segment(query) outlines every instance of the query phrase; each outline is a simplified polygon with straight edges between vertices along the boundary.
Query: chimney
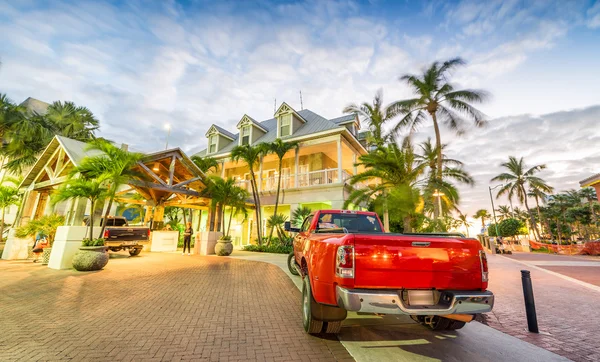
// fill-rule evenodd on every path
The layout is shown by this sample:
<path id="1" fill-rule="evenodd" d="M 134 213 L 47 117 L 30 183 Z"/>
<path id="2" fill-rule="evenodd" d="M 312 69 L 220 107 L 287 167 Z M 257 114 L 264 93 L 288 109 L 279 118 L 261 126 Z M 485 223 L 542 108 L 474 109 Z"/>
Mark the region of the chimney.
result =
<path id="1" fill-rule="evenodd" d="M 121 145 L 121 150 L 126 151 L 128 151 L 128 145 L 124 143 L 122 144 Z"/>

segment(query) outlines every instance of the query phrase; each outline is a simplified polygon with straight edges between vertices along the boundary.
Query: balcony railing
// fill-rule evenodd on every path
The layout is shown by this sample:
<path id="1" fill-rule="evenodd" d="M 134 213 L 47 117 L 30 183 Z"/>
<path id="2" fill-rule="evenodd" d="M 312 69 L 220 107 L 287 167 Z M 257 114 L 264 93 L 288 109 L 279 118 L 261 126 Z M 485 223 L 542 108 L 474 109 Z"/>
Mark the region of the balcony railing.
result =
<path id="1" fill-rule="evenodd" d="M 296 175 L 283 175 L 281 179 L 281 189 L 289 189 L 299 187 L 298 188 L 322 185 L 334 184 L 339 182 L 338 173 L 338 169 L 327 169 L 323 170 L 313 171 L 297 175 L 298 179 L 298 183 L 296 187 Z M 262 191 L 276 191 L 277 189 L 278 176 L 271 176 L 262 179 L 261 181 L 257 180 L 258 182 L 262 182 Z M 250 182 L 249 180 L 241 180 L 236 183 L 236 185 L 252 192 Z M 343 181 L 347 181 L 352 175 L 345 171 L 342 172 Z M 366 184 L 358 183 L 353 187 L 358 188 L 367 187 Z"/>

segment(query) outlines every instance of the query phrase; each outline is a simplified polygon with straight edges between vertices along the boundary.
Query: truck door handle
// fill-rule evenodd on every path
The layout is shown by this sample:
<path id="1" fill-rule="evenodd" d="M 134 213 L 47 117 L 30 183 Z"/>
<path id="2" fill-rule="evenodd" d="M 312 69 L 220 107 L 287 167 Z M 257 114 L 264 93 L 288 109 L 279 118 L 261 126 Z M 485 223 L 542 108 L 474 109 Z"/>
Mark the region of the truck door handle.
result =
<path id="1" fill-rule="evenodd" d="M 429 242 L 420 242 L 414 241 L 416 242 L 412 242 L 412 246 L 415 247 L 426 247 L 430 246 L 431 243 Z"/>

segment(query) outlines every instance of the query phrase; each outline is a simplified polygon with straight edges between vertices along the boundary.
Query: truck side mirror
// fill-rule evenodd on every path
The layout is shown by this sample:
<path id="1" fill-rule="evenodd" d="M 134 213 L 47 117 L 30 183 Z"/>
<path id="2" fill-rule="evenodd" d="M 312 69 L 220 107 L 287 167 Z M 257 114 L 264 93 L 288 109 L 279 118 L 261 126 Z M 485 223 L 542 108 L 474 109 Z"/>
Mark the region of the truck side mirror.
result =
<path id="1" fill-rule="evenodd" d="M 288 232 L 296 232 L 294 233 L 300 232 L 300 228 L 291 227 L 291 223 L 290 221 L 286 221 L 284 224 L 284 230 Z"/>

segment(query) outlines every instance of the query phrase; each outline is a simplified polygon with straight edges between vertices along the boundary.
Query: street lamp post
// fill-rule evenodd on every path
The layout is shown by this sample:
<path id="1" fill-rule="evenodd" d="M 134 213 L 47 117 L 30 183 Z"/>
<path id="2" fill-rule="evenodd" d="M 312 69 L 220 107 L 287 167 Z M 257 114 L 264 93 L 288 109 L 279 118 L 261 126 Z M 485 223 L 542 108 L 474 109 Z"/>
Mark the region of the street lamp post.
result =
<path id="1" fill-rule="evenodd" d="M 433 192 L 433 196 L 437 197 L 439 214 L 438 213 L 438 218 L 442 219 L 441 218 L 442 210 L 441 197 L 445 195 L 444 193 L 436 189 L 434 193 Z"/>
<path id="2" fill-rule="evenodd" d="M 165 151 L 166 150 L 168 149 L 168 144 L 171 128 L 170 124 L 166 124 L 165 127 L 168 131 L 166 141 Z"/>
<path id="3" fill-rule="evenodd" d="M 488 186 L 489 190 L 490 197 L 492 208 L 493 215 L 495 228 L 496 230 L 496 241 L 499 236 L 498 225 L 496 217 L 494 203 L 493 204 L 492 190 L 496 189 L 498 187 L 504 186 L 501 184 L 491 188 L 493 187 Z M 495 254 L 495 247 L 492 248 L 492 253 Z"/>

